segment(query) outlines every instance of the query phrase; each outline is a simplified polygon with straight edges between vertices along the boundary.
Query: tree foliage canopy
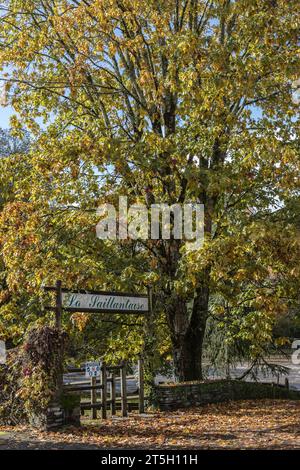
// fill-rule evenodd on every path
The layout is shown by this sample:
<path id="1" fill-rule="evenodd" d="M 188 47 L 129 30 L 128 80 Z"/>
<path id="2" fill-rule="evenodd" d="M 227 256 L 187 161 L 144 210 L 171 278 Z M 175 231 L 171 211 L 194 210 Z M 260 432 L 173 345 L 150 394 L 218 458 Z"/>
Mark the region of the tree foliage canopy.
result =
<path id="1" fill-rule="evenodd" d="M 151 282 L 156 288 L 158 323 L 166 318 L 180 377 L 187 378 L 199 377 L 201 366 L 196 363 L 188 374 L 183 372 L 185 360 L 199 354 L 188 350 L 188 344 L 201 344 L 208 312 L 209 299 L 215 298 L 210 311 L 223 323 L 231 325 L 231 333 L 242 335 L 251 343 L 254 356 L 260 352 L 260 345 L 270 339 L 274 318 L 296 295 L 299 272 L 299 241 L 295 227 L 284 219 L 274 220 L 271 215 L 277 208 L 299 199 L 299 133 L 298 106 L 293 98 L 294 85 L 299 73 L 299 6 L 297 0 L 206 0 L 129 0 L 39 1 L 9 0 L 1 3 L 0 59 L 9 100 L 19 114 L 12 121 L 16 131 L 26 124 L 37 137 L 29 159 L 31 165 L 20 168 L 20 161 L 3 161 L 5 178 L 18 168 L 20 179 L 13 201 L 4 208 L 2 215 L 2 242 L 10 289 L 36 292 L 42 283 L 61 277 L 68 286 L 128 288 L 142 287 Z M 130 201 L 181 203 L 192 200 L 205 205 L 205 244 L 200 250 L 188 252 L 183 242 L 176 240 L 113 243 L 96 240 L 94 230 L 96 220 L 94 210 L 101 202 L 116 202 L 118 194 L 127 195 Z M 126 333 L 136 342 L 136 336 L 131 329 Z"/>

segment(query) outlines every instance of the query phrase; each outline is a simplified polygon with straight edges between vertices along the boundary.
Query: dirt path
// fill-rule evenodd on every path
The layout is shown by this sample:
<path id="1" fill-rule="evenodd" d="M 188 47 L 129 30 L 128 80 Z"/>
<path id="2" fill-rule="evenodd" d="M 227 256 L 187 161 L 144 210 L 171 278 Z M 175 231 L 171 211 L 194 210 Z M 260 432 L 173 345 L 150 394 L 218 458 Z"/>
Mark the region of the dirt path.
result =
<path id="1" fill-rule="evenodd" d="M 284 400 L 263 400 L 259 401 L 251 401 L 235 402 L 217 405 L 209 405 L 204 407 L 170 413 L 153 413 L 146 416 L 133 415 L 125 419 L 110 419 L 103 421 L 86 422 L 79 428 L 66 428 L 57 432 L 46 433 L 22 428 L 0 428 L 0 439 L 0 450 L 7 449 L 115 449 L 227 449 L 300 449 L 300 402 Z"/>
<path id="2" fill-rule="evenodd" d="M 21 430 L 17 431 L 13 431 L 7 432 L 2 436 L 0 432 L 0 451 L 3 450 L 88 450 L 86 449 L 96 450 L 100 447 L 96 445 L 91 445 L 85 442 L 79 443 L 80 442 L 72 443 L 65 442 L 62 440 L 56 441 L 53 439 L 48 440 L 46 435 L 44 440 L 40 437 L 38 437 L 36 433 L 29 430 Z"/>

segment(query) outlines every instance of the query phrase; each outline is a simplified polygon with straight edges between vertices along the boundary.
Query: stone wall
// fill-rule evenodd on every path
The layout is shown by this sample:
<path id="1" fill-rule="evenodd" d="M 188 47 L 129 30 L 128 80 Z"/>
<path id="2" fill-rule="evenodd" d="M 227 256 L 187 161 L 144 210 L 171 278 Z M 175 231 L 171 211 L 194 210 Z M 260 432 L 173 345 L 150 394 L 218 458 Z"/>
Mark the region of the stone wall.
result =
<path id="1" fill-rule="evenodd" d="M 33 427 L 44 431 L 48 431 L 57 429 L 64 425 L 64 412 L 59 402 L 53 402 L 48 406 L 47 410 L 43 413 L 41 412 L 37 414 L 31 412 L 28 417 L 29 419 L 29 424 Z"/>
<path id="2" fill-rule="evenodd" d="M 272 399 L 281 398 L 300 399 L 300 392 L 289 390 L 285 387 L 272 384 L 248 382 L 233 380 L 217 380 L 204 382 L 162 385 L 156 386 L 156 404 L 161 411 L 205 405 L 205 404 L 223 402 L 233 400 L 270 398 Z"/>
<path id="3" fill-rule="evenodd" d="M 55 430 L 60 428 L 65 425 L 80 426 L 80 396 L 70 395 L 62 395 L 59 400 L 52 402 L 44 413 L 41 412 L 37 414 L 33 413 L 29 414 L 29 424 L 34 427 L 46 431 Z"/>

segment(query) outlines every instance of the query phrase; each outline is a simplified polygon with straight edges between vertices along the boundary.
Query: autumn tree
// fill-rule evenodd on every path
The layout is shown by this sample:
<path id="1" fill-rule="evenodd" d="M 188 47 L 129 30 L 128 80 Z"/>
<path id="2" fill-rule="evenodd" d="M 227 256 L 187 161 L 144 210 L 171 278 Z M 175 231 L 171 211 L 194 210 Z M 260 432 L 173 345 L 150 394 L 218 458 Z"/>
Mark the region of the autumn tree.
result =
<path id="1" fill-rule="evenodd" d="M 163 306 L 169 328 L 176 374 L 181 381 L 202 378 L 202 348 L 211 297 L 217 294 L 230 303 L 237 322 L 242 317 L 236 314 L 241 304 L 250 308 L 243 318 L 256 352 L 257 343 L 269 337 L 274 316 L 286 296 L 287 279 L 297 278 L 297 243 L 291 226 L 284 232 L 282 223 L 275 223 L 269 218 L 276 206 L 292 200 L 299 194 L 299 147 L 298 108 L 293 96 L 299 65 L 297 34 L 299 26 L 298 2 L 294 0 L 146 0 L 42 0 L 38 1 L 10 0 L 1 3 L 0 57 L 9 100 L 21 117 L 12 121 L 16 129 L 25 123 L 38 137 L 31 161 L 33 168 L 30 181 L 23 185 L 21 198 L 28 194 L 37 214 L 55 208 L 71 209 L 82 216 L 102 202 L 115 202 L 119 194 L 128 196 L 130 202 L 142 201 L 172 204 L 192 201 L 205 204 L 205 241 L 202 249 L 189 251 L 181 239 L 134 241 L 135 257 L 127 258 L 127 267 L 122 266 L 124 283 L 152 282 Z M 17 243 L 13 223 L 4 242 L 9 247 Z M 100 281 L 105 278 L 104 262 L 95 274 Z M 226 317 L 223 300 L 214 313 Z M 9 226 L 9 207 L 5 221 Z M 120 241 L 120 249 L 129 244 Z"/>
<path id="2" fill-rule="evenodd" d="M 22 130 L 19 136 L 15 136 L 9 129 L 0 129 L 0 215 L 6 205 L 9 205 L 14 202 L 15 194 L 18 190 L 18 182 L 22 173 L 22 167 L 24 175 L 24 167 L 28 166 L 25 156 L 28 154 L 30 147 L 30 137 L 28 132 Z M 9 283 L 7 279 L 8 272 L 8 268 L 4 260 L 3 253 L 1 250 L 0 263 L 0 338 L 8 341 L 8 345 L 11 344 L 13 339 L 25 332 L 20 323 L 16 321 L 15 310 L 18 304 L 28 305 L 28 294 L 25 298 L 18 294 L 17 299 L 9 289 Z"/>

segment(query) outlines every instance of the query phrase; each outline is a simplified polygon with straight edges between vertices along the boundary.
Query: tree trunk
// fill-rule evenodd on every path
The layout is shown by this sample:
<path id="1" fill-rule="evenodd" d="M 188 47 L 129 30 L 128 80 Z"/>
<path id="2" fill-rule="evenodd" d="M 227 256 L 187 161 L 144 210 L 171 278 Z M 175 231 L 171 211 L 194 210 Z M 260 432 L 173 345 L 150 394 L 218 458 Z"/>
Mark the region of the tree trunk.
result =
<path id="1" fill-rule="evenodd" d="M 171 336 L 173 348 L 173 358 L 174 362 L 175 376 L 178 381 L 183 381 L 200 380 L 203 378 L 202 365 L 202 357 L 203 343 L 208 312 L 209 289 L 205 284 L 197 290 L 191 314 L 188 313 L 186 302 L 179 298 L 173 304 L 173 308 L 169 313 L 169 321 L 171 329 Z"/>

